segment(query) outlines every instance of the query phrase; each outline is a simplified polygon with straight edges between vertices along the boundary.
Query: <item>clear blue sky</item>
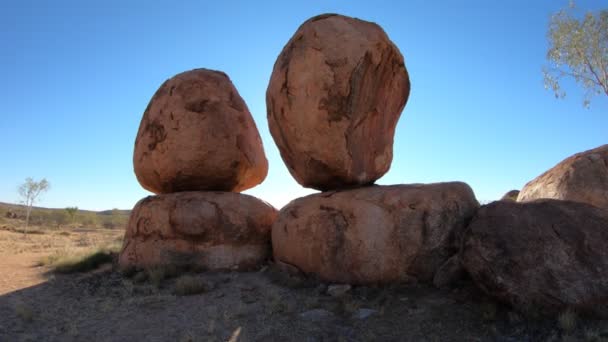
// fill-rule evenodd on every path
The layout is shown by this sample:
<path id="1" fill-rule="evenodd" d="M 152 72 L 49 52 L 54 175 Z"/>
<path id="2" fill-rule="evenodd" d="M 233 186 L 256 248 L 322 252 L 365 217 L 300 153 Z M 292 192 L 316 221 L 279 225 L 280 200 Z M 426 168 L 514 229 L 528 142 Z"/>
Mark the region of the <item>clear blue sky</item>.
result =
<path id="1" fill-rule="evenodd" d="M 517 189 L 570 154 L 608 143 L 608 98 L 595 97 L 590 109 L 583 109 L 581 92 L 576 85 L 566 84 L 567 98 L 559 101 L 543 88 L 541 69 L 545 61 L 547 24 L 551 13 L 568 4 L 565 0 L 522 1 L 355 1 L 349 0 L 295 1 L 54 1 L 4 0 L 0 5 L 0 186 L 0 201 L 17 202 L 17 187 L 26 177 L 47 178 L 52 186 L 39 205 L 53 207 L 77 206 L 84 209 L 131 208 L 137 200 L 149 194 L 140 187 L 132 171 L 133 144 L 141 116 L 151 96 L 164 80 L 184 70 L 202 67 L 226 71 L 247 103 L 260 131 L 271 167 L 265 183 L 247 192 L 282 207 L 289 199 L 312 192 L 300 187 L 289 174 L 267 129 L 265 92 L 275 59 L 298 26 L 311 16 L 331 11 L 379 23 L 403 53 L 412 83 L 411 96 L 396 129 L 393 166 L 378 184 L 430 182 L 461 180 L 471 185 L 480 200 L 498 199 L 508 190 Z M 577 1 L 579 8 L 599 9 L 603 1 Z"/>

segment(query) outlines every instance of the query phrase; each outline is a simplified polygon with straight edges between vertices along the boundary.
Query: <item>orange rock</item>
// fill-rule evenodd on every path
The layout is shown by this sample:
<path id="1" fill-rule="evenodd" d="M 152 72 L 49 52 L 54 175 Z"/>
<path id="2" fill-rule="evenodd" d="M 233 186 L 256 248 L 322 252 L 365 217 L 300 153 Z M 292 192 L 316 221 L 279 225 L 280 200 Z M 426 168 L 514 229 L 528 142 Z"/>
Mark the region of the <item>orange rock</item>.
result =
<path id="1" fill-rule="evenodd" d="M 585 203 L 608 209 L 608 145 L 604 145 L 597 148 L 576 154 L 564 160 L 524 186 L 518 197 L 518 202 L 527 202 L 538 199 L 547 198 L 573 201 Z"/>
<path id="2" fill-rule="evenodd" d="M 155 193 L 168 193 L 182 191 L 229 191 L 240 192 L 261 183 L 267 175 L 268 165 L 258 131 L 249 110 L 226 74 L 221 72 L 204 69 L 195 69 L 177 75 L 165 82 L 154 95 L 144 113 L 136 139 L 133 160 L 135 173 L 140 184 L 146 189 Z"/>
<path id="3" fill-rule="evenodd" d="M 373 23 L 338 15 L 328 14 L 311 18 L 302 25 L 283 49 L 276 62 L 266 94 L 268 117 L 270 131 L 292 176 L 303 186 L 323 190 L 329 190 L 372 183 L 388 171 L 392 161 L 393 138 L 397 122 L 409 96 L 410 86 L 409 78 L 402 55 L 380 27 Z"/>
<path id="4" fill-rule="evenodd" d="M 138 202 L 131 214 L 124 240 L 123 248 L 119 257 L 120 267 L 149 267 L 162 265 L 193 266 L 209 270 L 226 269 L 247 269 L 256 267 L 268 259 L 271 253 L 270 238 L 271 226 L 277 215 L 277 210 L 268 204 L 252 196 L 227 192 L 181 192 L 147 197 Z"/>
<path id="5" fill-rule="evenodd" d="M 334 283 L 361 284 L 398 282 L 415 278 L 420 281 L 431 282 L 437 269 L 458 251 L 459 239 L 468 221 L 474 214 L 479 205 L 470 187 L 462 182 L 421 185 L 374 186 L 344 191 L 334 191 L 312 195 L 294 200 L 281 210 L 272 228 L 273 255 L 276 261 L 293 265 L 305 273 L 314 274 L 323 280 Z"/>

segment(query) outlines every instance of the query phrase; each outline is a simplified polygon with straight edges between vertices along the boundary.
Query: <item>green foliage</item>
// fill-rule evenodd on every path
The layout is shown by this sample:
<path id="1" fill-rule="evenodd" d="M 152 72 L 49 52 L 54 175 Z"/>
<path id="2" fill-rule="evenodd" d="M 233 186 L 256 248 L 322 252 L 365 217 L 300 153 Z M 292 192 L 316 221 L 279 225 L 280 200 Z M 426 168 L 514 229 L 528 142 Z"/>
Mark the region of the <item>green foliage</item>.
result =
<path id="1" fill-rule="evenodd" d="M 558 12 L 551 19 L 548 32 L 549 48 L 547 54 L 548 65 L 543 70 L 546 88 L 553 90 L 557 98 L 563 98 L 565 94 L 560 85 L 560 79 L 567 77 L 572 78 L 585 89 L 583 104 L 588 107 L 592 96 L 603 93 L 608 97 L 608 10 L 602 10 L 597 13 L 588 12 L 577 19 L 574 6 L 572 3 L 569 8 Z"/>

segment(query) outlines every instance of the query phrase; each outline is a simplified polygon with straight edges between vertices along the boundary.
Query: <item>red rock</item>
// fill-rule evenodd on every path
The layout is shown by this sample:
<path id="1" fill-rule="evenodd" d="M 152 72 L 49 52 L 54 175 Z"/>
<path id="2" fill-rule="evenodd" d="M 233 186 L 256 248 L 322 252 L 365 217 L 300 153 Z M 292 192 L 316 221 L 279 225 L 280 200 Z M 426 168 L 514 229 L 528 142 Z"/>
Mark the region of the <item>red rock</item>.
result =
<path id="1" fill-rule="evenodd" d="M 308 274 L 313 274 L 327 282 L 345 284 L 365 284 L 399 282 L 413 279 L 431 282 L 436 271 L 452 256 L 457 253 L 459 238 L 466 225 L 479 206 L 470 187 L 463 183 L 441 183 L 443 184 L 375 186 L 343 191 L 334 191 L 312 195 L 294 200 L 281 210 L 272 228 L 273 255 L 276 261 L 289 264 Z"/>
<path id="2" fill-rule="evenodd" d="M 597 148 L 576 154 L 564 160 L 535 179 L 525 185 L 518 197 L 518 201 L 523 202 L 527 202 L 543 198 L 547 198 L 574 201 L 591 204 L 599 207 L 608 208 L 608 145 L 604 145 Z"/>
<path id="3" fill-rule="evenodd" d="M 291 174 L 301 185 L 321 190 L 329 190 L 373 183 L 389 170 L 392 160 L 393 139 L 395 127 L 409 96 L 410 86 L 409 78 L 402 55 L 380 26 L 373 23 L 339 15 L 327 14 L 308 19 L 297 31 L 284 48 L 276 61 L 266 95 L 269 125 L 270 131 Z"/>
<path id="4" fill-rule="evenodd" d="M 248 195 L 226 192 L 181 192 L 147 197 L 138 202 L 131 214 L 124 240 L 123 248 L 119 257 L 120 267 L 151 267 L 163 265 L 190 266 L 211 270 L 226 269 L 244 269 L 255 268 L 268 259 L 271 253 L 270 239 L 271 235 L 270 230 L 277 213 L 276 209 L 264 202 Z"/>
<path id="5" fill-rule="evenodd" d="M 168 193 L 182 191 L 227 191 L 240 192 L 261 183 L 267 175 L 268 165 L 257 128 L 245 103 L 226 74 L 221 72 L 204 69 L 195 69 L 177 75 L 163 83 L 154 95 L 144 113 L 136 139 L 133 160 L 135 173 L 140 184 L 146 189 L 155 193 Z"/>
<path id="6" fill-rule="evenodd" d="M 569 308 L 582 311 L 593 311 L 608 303 L 608 210 L 582 203 L 554 200 L 540 200 L 535 202 L 523 203 L 499 201 L 480 208 L 464 235 L 461 262 L 476 284 L 488 294 L 520 310 L 554 314 Z"/>

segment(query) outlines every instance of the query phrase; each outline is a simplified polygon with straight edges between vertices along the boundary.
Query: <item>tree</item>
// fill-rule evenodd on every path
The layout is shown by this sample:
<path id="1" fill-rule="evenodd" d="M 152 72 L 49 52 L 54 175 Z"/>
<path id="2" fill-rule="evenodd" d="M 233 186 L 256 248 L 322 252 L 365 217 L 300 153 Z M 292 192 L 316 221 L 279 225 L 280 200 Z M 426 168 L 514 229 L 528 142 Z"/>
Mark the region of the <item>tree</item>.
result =
<path id="1" fill-rule="evenodd" d="M 33 204 L 39 199 L 40 194 L 47 191 L 50 187 L 50 183 L 44 178 L 38 182 L 33 180 L 32 178 L 28 177 L 23 184 L 19 187 L 18 192 L 22 199 L 22 203 L 26 205 L 26 223 L 25 230 L 26 232 L 29 224 L 30 215 L 32 208 Z"/>
<path id="2" fill-rule="evenodd" d="M 72 223 L 74 223 L 75 217 L 78 211 L 78 207 L 74 206 L 75 207 L 66 207 L 65 210 L 68 214 L 70 216 L 71 222 Z"/>
<path id="3" fill-rule="evenodd" d="M 568 9 L 561 10 L 551 17 L 548 33 L 549 47 L 546 58 L 550 64 L 543 69 L 545 88 L 552 89 L 557 98 L 563 98 L 565 94 L 560 85 L 560 80 L 564 77 L 572 78 L 585 89 L 583 104 L 587 108 L 593 95 L 604 94 L 608 97 L 608 10 L 602 10 L 597 13 L 588 12 L 578 20 L 575 15 L 575 7 L 572 1 Z"/>

